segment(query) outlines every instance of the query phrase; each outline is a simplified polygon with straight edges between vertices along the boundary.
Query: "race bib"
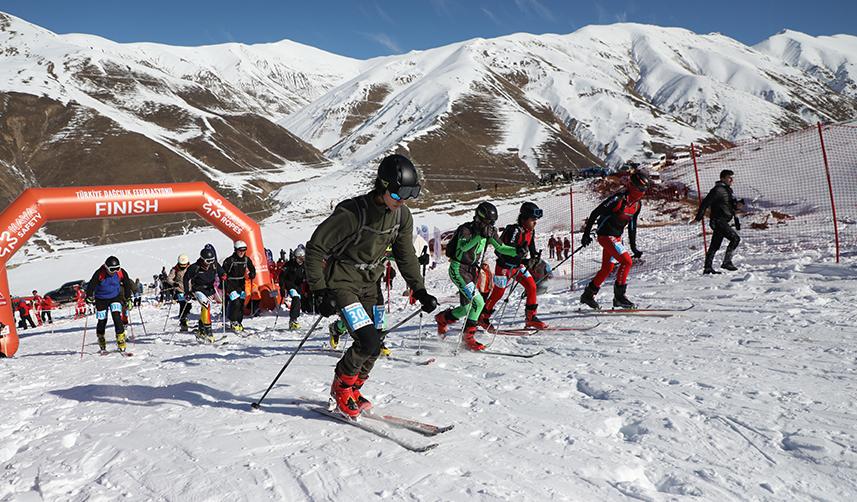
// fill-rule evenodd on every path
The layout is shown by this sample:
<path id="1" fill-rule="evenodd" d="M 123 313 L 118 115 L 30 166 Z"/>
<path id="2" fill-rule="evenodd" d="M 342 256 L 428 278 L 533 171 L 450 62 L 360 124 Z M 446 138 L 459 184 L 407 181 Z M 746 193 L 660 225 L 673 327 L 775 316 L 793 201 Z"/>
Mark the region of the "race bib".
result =
<path id="1" fill-rule="evenodd" d="M 504 275 L 495 275 L 493 279 L 493 280 L 495 287 L 502 288 L 500 289 L 505 289 L 507 284 L 507 277 Z"/>
<path id="2" fill-rule="evenodd" d="M 342 309 L 343 316 L 348 325 L 353 332 L 361 328 L 372 324 L 372 321 L 361 304 L 359 303 L 354 303 Z"/>
<path id="3" fill-rule="evenodd" d="M 114 302 L 110 304 L 110 311 L 113 312 L 121 312 L 122 310 L 122 305 L 118 302 Z"/>
<path id="4" fill-rule="evenodd" d="M 96 319 L 100 321 L 101 320 L 106 320 L 107 318 L 107 310 L 101 310 L 96 312 Z"/>
<path id="5" fill-rule="evenodd" d="M 476 287 L 475 283 L 471 282 L 464 287 L 463 292 L 467 300 L 472 300 L 473 298 Z"/>
<path id="6" fill-rule="evenodd" d="M 230 292 L 228 297 L 230 301 L 234 301 L 238 299 L 241 295 L 236 291 L 231 291 L 233 292 Z"/>
<path id="7" fill-rule="evenodd" d="M 290 297 L 295 298 L 300 296 L 298 292 L 294 289 L 290 289 L 289 292 L 288 291 Z"/>
<path id="8" fill-rule="evenodd" d="M 375 328 L 380 331 L 383 330 L 385 322 L 385 309 L 383 305 L 377 305 L 373 307 L 374 321 Z"/>

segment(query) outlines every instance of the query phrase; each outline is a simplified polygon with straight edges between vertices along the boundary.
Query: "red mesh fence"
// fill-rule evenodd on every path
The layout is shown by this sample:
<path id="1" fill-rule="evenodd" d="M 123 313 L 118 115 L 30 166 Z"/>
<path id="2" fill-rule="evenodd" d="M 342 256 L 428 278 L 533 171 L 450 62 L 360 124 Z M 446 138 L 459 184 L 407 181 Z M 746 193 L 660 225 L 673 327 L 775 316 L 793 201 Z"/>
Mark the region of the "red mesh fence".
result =
<path id="1" fill-rule="evenodd" d="M 702 198 L 714 185 L 723 169 L 735 171 L 733 187 L 736 198 L 745 200 L 739 208 L 742 241 L 736 259 L 739 264 L 742 252 L 786 252 L 818 250 L 833 256 L 835 252 L 834 221 L 830 195 L 831 187 L 836 205 L 840 252 L 843 260 L 857 260 L 857 126 L 830 125 L 820 128 L 815 127 L 767 139 L 742 141 L 727 149 L 716 150 L 706 146 L 694 148 Z M 643 166 L 657 181 L 646 196 L 638 222 L 637 247 L 645 253 L 633 266 L 630 281 L 637 274 L 680 266 L 698 267 L 701 273 L 704 257 L 702 224 L 690 224 L 699 204 L 693 157 L 689 154 L 661 170 Z M 566 258 L 565 250 L 550 252 L 548 244 L 551 237 L 562 242 L 569 240 L 569 255 L 579 248 L 585 220 L 602 200 L 625 186 L 626 173 L 599 178 L 579 180 L 533 198 L 545 212 L 537 227 L 537 247 L 544 250 L 543 258 L 554 266 Z M 563 281 L 576 288 L 589 281 L 601 266 L 601 247 L 594 243 L 576 253 L 554 270 L 553 290 Z M 515 209 L 501 213 L 498 223 L 504 225 L 515 221 L 517 213 Z M 822 150 L 823 135 L 830 175 L 829 185 Z M 726 246 L 725 241 L 714 262 L 718 266 Z M 704 220 L 708 242 L 711 236 L 707 214 Z M 626 246 L 630 244 L 626 233 L 622 238 Z"/>

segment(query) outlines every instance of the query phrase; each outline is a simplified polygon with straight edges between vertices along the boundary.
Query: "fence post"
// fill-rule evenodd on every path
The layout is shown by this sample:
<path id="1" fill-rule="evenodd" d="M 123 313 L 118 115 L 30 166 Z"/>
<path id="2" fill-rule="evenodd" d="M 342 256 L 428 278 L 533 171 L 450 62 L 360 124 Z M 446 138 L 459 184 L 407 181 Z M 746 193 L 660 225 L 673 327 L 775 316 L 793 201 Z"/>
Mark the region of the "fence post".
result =
<path id="1" fill-rule="evenodd" d="M 836 254 L 836 263 L 840 263 L 840 247 L 836 206 L 833 192 L 827 154 L 823 137 L 822 126 L 819 121 L 817 124 L 826 175 L 829 191 L 831 206 L 832 210 L 834 231 Z"/>
<path id="2" fill-rule="evenodd" d="M 573 290 L 574 286 L 574 253 L 575 249 L 574 232 L 574 210 L 573 187 L 573 180 L 569 189 L 570 211 L 570 228 L 571 250 L 571 262 L 570 266 L 571 270 L 570 279 L 570 290 Z"/>
<path id="3" fill-rule="evenodd" d="M 695 151 L 695 146 L 692 142 L 691 147 L 691 154 L 694 168 L 695 172 L 698 196 L 698 209 L 701 205 L 702 199 L 703 199 L 698 169 Z M 702 233 L 704 248 L 704 253 L 708 254 L 707 253 L 707 240 L 705 223 L 703 214 L 703 218 L 701 222 L 702 229 Z"/>

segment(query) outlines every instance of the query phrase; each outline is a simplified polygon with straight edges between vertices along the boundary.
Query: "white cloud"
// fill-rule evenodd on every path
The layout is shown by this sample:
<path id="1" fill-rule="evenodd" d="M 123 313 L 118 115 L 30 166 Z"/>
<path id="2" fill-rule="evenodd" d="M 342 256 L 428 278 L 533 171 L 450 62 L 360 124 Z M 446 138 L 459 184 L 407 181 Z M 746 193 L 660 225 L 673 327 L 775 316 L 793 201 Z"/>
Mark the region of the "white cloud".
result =
<path id="1" fill-rule="evenodd" d="M 403 51 L 397 42 L 388 35 L 384 33 L 363 33 L 363 35 L 381 45 L 385 47 L 394 53 L 402 53 Z"/>
<path id="2" fill-rule="evenodd" d="M 522 11 L 528 14 L 534 13 L 545 20 L 551 21 L 555 21 L 556 18 L 552 11 L 538 0 L 514 0 L 518 8 Z"/>

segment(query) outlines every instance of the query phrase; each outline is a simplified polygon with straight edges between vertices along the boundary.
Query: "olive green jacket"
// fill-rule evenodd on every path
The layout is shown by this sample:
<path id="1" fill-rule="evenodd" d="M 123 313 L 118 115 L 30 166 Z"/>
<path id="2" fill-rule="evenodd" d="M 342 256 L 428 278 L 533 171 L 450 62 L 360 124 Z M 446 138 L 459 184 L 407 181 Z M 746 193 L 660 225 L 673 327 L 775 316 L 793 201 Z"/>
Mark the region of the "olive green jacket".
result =
<path id="1" fill-rule="evenodd" d="M 413 244 L 413 219 L 409 209 L 403 205 L 395 212 L 390 211 L 383 203 L 379 206 L 371 193 L 344 201 L 337 206 L 332 214 L 317 227 L 306 247 L 306 276 L 311 290 L 316 291 L 323 289 L 354 289 L 377 283 L 384 274 L 386 249 L 390 246 L 400 272 L 410 288 L 416 291 L 425 288 Z M 360 206 L 365 207 L 365 221 L 361 230 L 360 224 Z"/>

